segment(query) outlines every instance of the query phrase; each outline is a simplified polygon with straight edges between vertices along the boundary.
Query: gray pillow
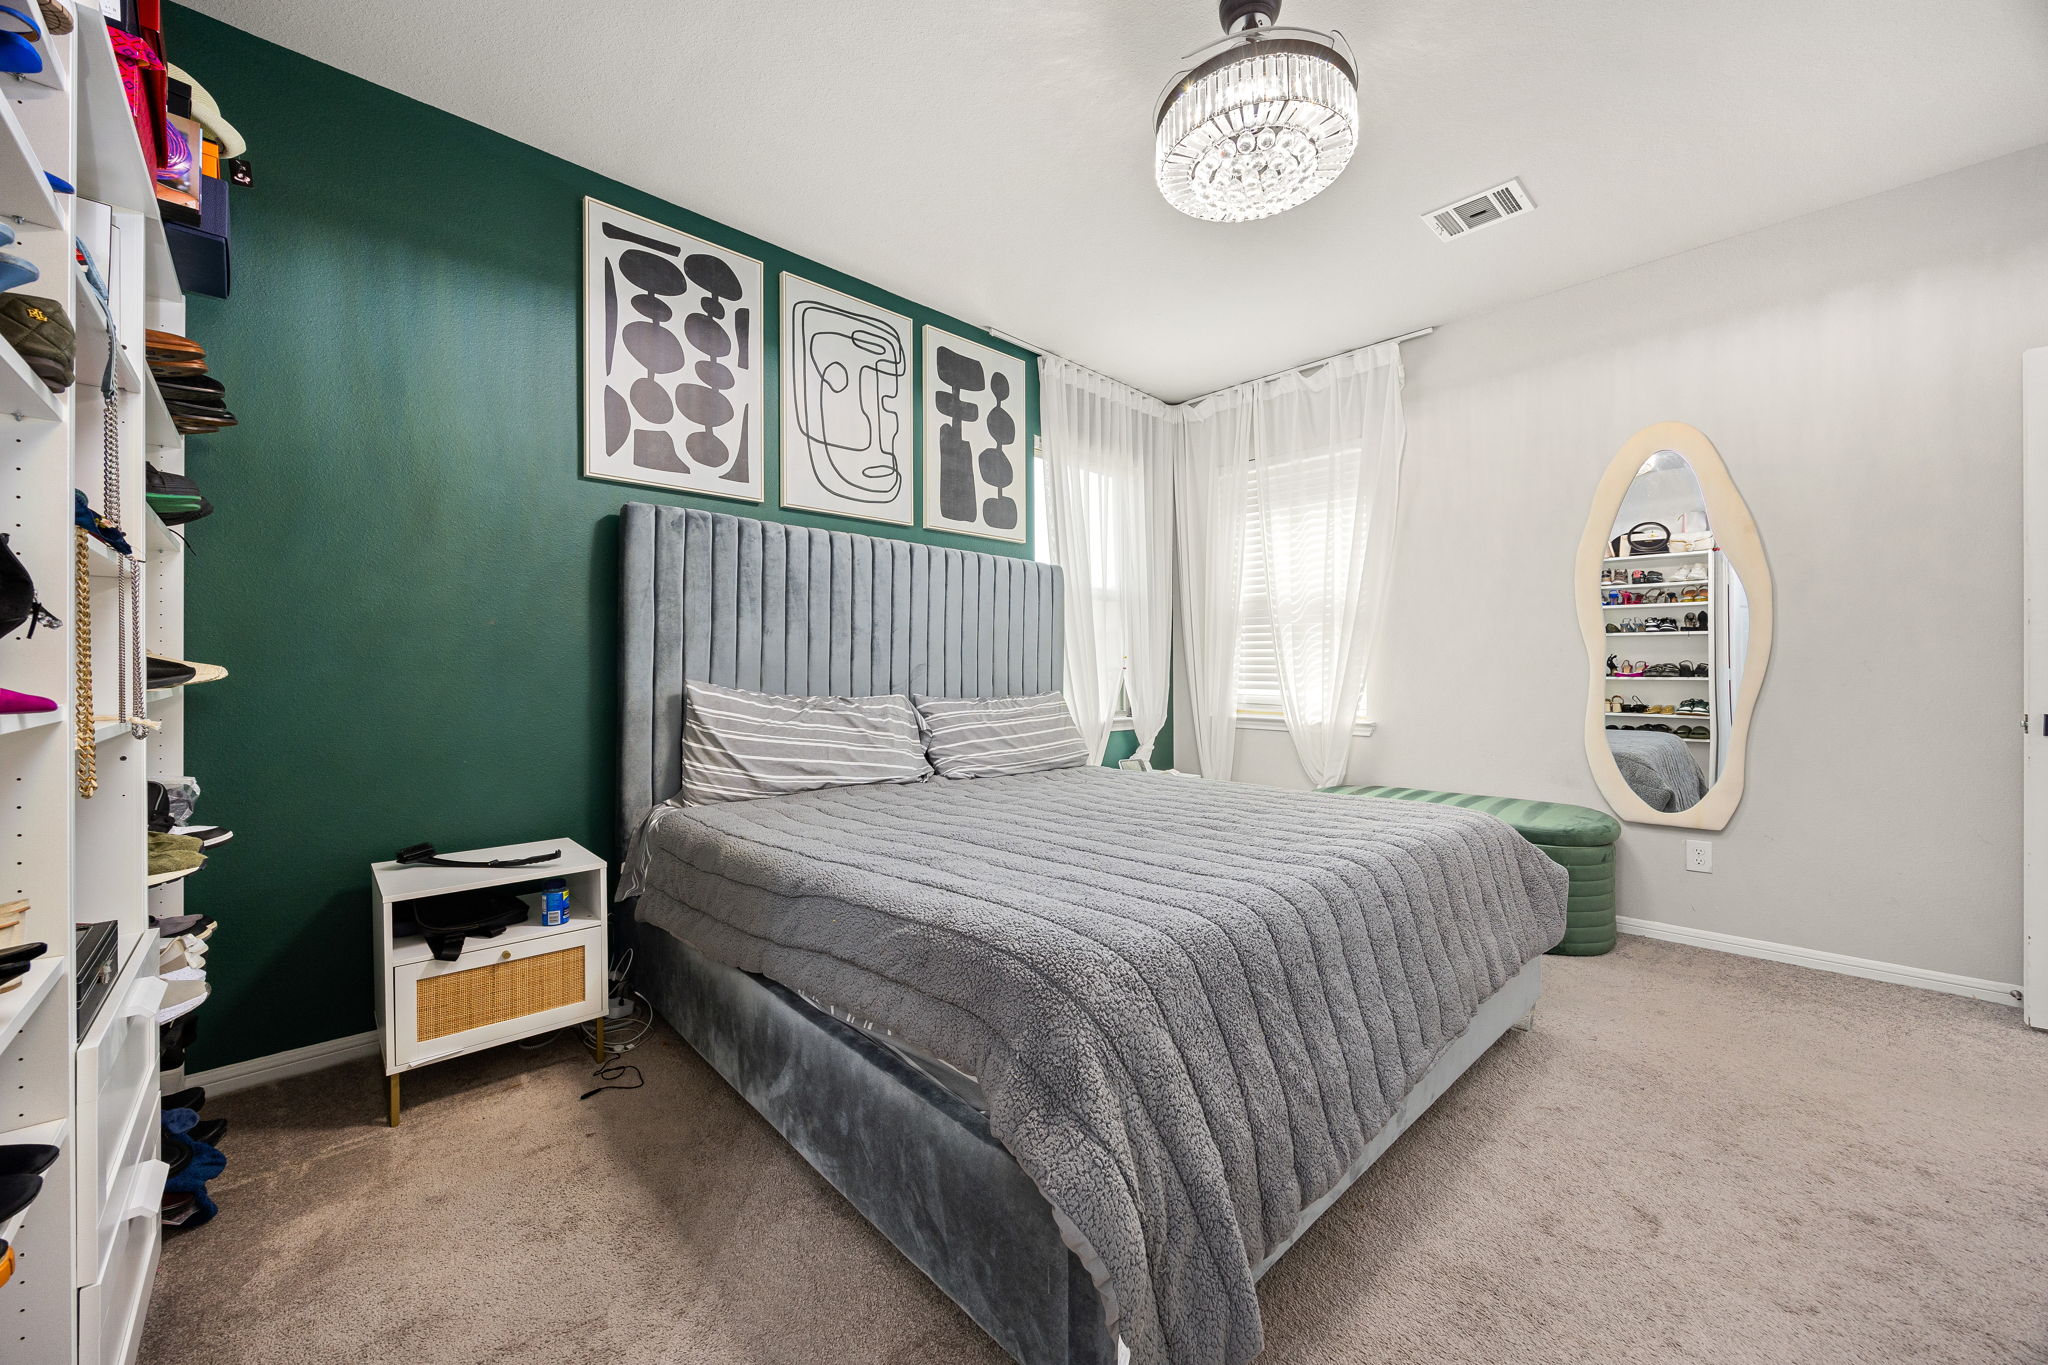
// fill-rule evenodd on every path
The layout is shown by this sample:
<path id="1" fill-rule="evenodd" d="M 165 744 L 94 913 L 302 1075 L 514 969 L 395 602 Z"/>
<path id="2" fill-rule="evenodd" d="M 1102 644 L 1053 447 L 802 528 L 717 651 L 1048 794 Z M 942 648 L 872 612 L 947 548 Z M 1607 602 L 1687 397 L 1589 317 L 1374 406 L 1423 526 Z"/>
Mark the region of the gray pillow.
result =
<path id="1" fill-rule="evenodd" d="M 1087 764 L 1088 750 L 1059 692 L 1028 696 L 997 698 L 915 698 L 917 711 L 925 726 L 927 749 L 936 772 L 947 778 L 970 778 L 1018 774 Z"/>
<path id="2" fill-rule="evenodd" d="M 681 800 L 687 805 L 732 801 L 839 786 L 923 781 L 932 773 L 923 749 L 916 710 L 907 696 L 833 697 L 782 696 L 693 682 L 685 683 Z"/>

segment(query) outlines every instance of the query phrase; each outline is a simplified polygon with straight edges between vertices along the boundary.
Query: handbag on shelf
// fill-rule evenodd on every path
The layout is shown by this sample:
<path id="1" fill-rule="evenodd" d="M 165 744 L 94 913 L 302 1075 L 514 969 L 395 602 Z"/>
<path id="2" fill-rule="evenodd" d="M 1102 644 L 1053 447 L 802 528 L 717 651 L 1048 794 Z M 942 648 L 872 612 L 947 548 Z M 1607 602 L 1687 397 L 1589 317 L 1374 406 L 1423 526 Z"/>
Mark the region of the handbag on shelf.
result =
<path id="1" fill-rule="evenodd" d="M 1676 552 L 1705 552 L 1715 548 L 1715 538 L 1704 512 L 1687 512 L 1680 518 L 1678 527 L 1669 534 L 1670 550 Z"/>
<path id="2" fill-rule="evenodd" d="M 1637 524 L 1610 542 L 1611 557 L 1616 558 L 1667 553 L 1670 547 L 1671 535 L 1669 528 L 1660 522 L 1646 521 Z"/>
<path id="3" fill-rule="evenodd" d="M 10 634 L 26 622 L 29 627 L 28 636 L 32 637 L 37 624 L 55 627 L 61 622 L 38 601 L 31 575 L 8 543 L 8 536 L 0 533 L 0 637 Z"/>

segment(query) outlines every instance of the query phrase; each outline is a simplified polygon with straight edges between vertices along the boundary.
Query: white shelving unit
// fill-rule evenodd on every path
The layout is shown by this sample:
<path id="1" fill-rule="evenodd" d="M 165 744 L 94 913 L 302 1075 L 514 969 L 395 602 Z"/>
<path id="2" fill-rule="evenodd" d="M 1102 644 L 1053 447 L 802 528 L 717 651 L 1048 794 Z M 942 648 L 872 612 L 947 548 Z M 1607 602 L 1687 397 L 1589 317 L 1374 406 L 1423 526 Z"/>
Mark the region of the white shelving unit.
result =
<path id="1" fill-rule="evenodd" d="M 1622 617 L 1607 616 L 1610 623 L 1643 617 L 1669 617 L 1682 621 L 1687 613 L 1707 612 L 1707 629 L 1607 632 L 1611 653 L 1619 658 L 1640 658 L 1652 664 L 1687 661 L 1707 665 L 1704 676 L 1654 677 L 1610 673 L 1605 681 L 1624 695 L 1639 683 L 1657 688 L 1650 704 L 1675 704 L 1687 696 L 1704 694 L 1711 708 L 1716 707 L 1723 650 L 1721 615 L 1713 606 L 1724 598 L 1722 555 L 1717 549 L 1607 558 L 1602 565 L 1615 570 L 1653 569 L 1666 575 L 1667 581 L 1650 584 L 1604 583 L 1598 591 L 1666 591 L 1705 590 L 1707 600 L 1602 604 L 1603 613 L 1630 613 Z M 1638 727 L 1649 724 L 1702 727 L 1709 731 L 1706 738 L 1685 737 L 1685 742 L 1695 746 L 1701 769 L 1709 787 L 1717 778 L 1720 765 L 1721 731 L 1711 710 L 1705 715 L 1627 713 L 1611 716 L 1607 724 Z M 1702 565 L 1706 576 L 1702 579 L 1672 579 L 1671 574 Z M 1660 640 L 1688 641 L 1681 649 L 1642 648 Z M 1666 687 L 1675 689 L 1669 698 L 1663 694 Z"/>
<path id="2" fill-rule="evenodd" d="M 183 657 L 182 557 L 145 511 L 145 462 L 181 473 L 184 451 L 145 363 L 144 329 L 183 331 L 184 307 L 101 11 L 79 4 L 74 33 L 42 39 L 45 73 L 0 78 L 0 209 L 41 278 L 19 291 L 59 301 L 78 331 L 77 386 L 53 395 L 10 347 L 0 342 L 0 474 L 8 488 L 0 523 L 61 625 L 0 638 L 0 685 L 57 699 L 59 711 L 0 718 L 0 776 L 11 796 L 0 808 L 0 837 L 13 853 L 0 867 L 0 899 L 29 901 L 23 938 L 49 947 L 19 988 L 0 995 L 0 1143 L 51 1142 L 63 1152 L 16 1234 L 17 1272 L 0 1290 L 0 1359 L 25 1365 L 127 1365 L 135 1359 L 162 1238 L 158 1213 L 167 1169 L 160 1157 L 157 938 L 148 916 L 182 911 L 183 885 L 146 886 L 147 781 L 184 772 L 182 694 L 151 693 L 146 710 L 163 728 L 140 738 L 123 722 L 118 679 L 122 558 L 93 541 L 85 557 L 89 628 L 78 610 L 73 489 L 124 527 L 133 546 L 146 650 Z M 109 921 L 117 925 L 117 966 L 109 993 L 80 1033 L 74 925 Z M 94 676 L 86 723 L 97 743 L 97 791 L 80 795 L 75 680 L 83 656 Z M 104 413 L 99 380 L 113 347 L 119 506 L 104 506 Z M 112 292 L 104 310 L 75 263 L 73 237 L 86 242 Z M 45 170 L 72 183 L 76 195 L 52 194 Z"/>

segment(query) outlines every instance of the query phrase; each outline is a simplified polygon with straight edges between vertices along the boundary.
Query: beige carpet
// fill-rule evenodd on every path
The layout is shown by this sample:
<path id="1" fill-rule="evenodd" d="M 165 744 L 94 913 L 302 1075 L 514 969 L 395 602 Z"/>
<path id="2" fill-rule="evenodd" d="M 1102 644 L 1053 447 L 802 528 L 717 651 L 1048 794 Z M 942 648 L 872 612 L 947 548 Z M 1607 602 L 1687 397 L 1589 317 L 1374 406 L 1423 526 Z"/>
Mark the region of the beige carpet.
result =
<path id="1" fill-rule="evenodd" d="M 1610 958 L 1547 960 L 1547 993 L 1533 1034 L 1510 1034 L 1262 1282 L 1269 1361 L 1521 1365 L 1525 1362 L 1983 1365 L 2048 1363 L 2048 1036 L 2030 1033 L 2011 1009 L 1627 937 Z M 228 1097 L 208 1109 L 233 1121 L 215 1223 L 167 1243 L 142 1357 L 144 1363 L 455 1362 L 883 1362 L 1000 1365 L 1003 1355 L 670 1033 L 634 1053 L 648 1085 L 579 1102 L 591 1068 L 566 1042 L 536 1054 L 506 1048 L 414 1075 L 404 1127 L 383 1128 L 381 1075 L 367 1062 Z"/>

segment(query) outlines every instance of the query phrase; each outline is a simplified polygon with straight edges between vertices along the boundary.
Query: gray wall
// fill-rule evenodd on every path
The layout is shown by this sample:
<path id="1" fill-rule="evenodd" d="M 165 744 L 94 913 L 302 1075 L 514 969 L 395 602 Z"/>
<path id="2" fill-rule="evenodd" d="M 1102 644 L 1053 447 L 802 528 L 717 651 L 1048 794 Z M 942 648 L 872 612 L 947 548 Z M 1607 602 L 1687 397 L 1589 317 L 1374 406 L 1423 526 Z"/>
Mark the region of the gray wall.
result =
<path id="1" fill-rule="evenodd" d="M 1409 440 L 1393 603 L 1367 709 L 1379 732 L 1356 743 L 1352 779 L 1601 804 L 1581 747 L 1587 668 L 1573 613 L 1572 556 L 1600 473 L 1629 434 L 1655 420 L 1687 420 L 1716 442 L 1759 525 L 1777 585 L 1777 645 L 1752 731 L 1747 798 L 1721 834 L 1629 826 L 1622 840 L 1619 887 L 1623 915 L 2001 982 L 2020 978 L 2020 351 L 2048 343 L 2048 146 L 1673 257 L 1442 329 L 1407 348 Z M 1301 784 L 1284 734 L 1240 732 L 1238 778 Z M 1712 875 L 1682 870 L 1686 837 L 1715 840 Z"/>

